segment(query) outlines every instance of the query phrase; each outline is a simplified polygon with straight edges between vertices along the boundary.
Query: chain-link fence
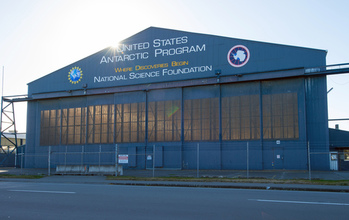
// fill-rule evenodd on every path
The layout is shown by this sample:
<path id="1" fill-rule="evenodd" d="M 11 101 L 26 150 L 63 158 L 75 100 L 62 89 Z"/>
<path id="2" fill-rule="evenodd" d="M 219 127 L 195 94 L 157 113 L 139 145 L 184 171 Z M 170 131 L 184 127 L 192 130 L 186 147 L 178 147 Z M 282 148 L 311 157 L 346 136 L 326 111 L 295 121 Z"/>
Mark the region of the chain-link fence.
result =
<path id="1" fill-rule="evenodd" d="M 249 178 L 274 178 L 267 175 L 269 170 L 282 171 L 283 175 L 297 171 L 302 171 L 302 178 L 313 179 L 312 172 L 320 170 L 348 170 L 349 166 L 349 155 L 345 152 L 314 151 L 310 150 L 315 146 L 307 143 L 300 145 L 289 146 L 276 143 L 275 146 L 261 147 L 259 142 L 245 142 L 236 144 L 205 143 L 175 144 L 170 146 L 156 145 L 145 146 L 139 145 L 127 146 L 123 145 L 75 146 L 50 146 L 46 148 L 40 153 L 18 153 L 18 161 L 21 167 L 34 167 L 47 168 L 49 174 L 97 174 L 120 175 L 124 173 L 137 176 L 142 175 L 146 172 L 148 176 L 156 177 L 154 176 L 170 175 L 200 177 L 209 175 L 212 176 L 219 176 Z M 316 146 L 318 149 L 322 146 Z"/>

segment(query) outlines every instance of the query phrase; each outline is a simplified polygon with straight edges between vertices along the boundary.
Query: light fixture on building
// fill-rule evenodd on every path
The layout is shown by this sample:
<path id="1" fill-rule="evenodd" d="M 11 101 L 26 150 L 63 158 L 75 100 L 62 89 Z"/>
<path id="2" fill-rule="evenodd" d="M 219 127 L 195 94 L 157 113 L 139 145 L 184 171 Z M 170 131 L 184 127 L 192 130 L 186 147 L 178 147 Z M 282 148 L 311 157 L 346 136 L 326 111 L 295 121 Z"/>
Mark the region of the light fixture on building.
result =
<path id="1" fill-rule="evenodd" d="M 222 70 L 219 69 L 215 70 L 215 74 L 217 77 L 217 83 L 221 82 L 220 81 L 220 78 L 219 77 L 221 73 L 221 71 Z"/>

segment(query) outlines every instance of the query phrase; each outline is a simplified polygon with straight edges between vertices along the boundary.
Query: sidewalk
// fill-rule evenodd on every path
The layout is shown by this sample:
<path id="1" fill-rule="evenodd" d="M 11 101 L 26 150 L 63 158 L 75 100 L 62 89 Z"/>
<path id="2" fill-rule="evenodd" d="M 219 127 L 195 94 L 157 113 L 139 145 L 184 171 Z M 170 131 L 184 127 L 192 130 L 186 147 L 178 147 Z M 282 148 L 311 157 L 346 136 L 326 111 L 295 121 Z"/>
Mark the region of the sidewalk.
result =
<path id="1" fill-rule="evenodd" d="M 40 179 L 28 179 L 0 178 L 0 181 L 15 182 L 21 181 L 47 183 L 64 183 L 87 184 L 131 185 L 136 186 L 155 186 L 178 187 L 199 187 L 222 188 L 251 189 L 278 190 L 318 191 L 335 192 L 349 192 L 349 186 L 318 185 L 308 184 L 295 184 L 269 183 L 261 181 L 261 183 L 237 182 L 206 182 L 202 181 L 198 182 L 174 181 L 158 181 L 146 180 L 142 181 L 128 180 L 109 180 L 104 176 L 67 175 L 54 175 L 55 170 L 51 170 L 51 175 Z M 249 178 L 279 180 L 308 179 L 309 175 L 307 171 L 281 171 L 249 171 Z M 200 177 L 225 178 L 246 178 L 246 171 L 224 170 L 204 170 L 199 172 Z M 332 180 L 349 180 L 349 172 L 321 171 L 313 171 L 311 175 L 313 179 Z M 197 177 L 197 170 L 155 170 L 154 175 L 156 177 Z M 47 169 L 31 169 L 9 168 L 0 167 L 0 174 L 27 175 L 47 175 L 48 171 Z M 153 170 L 124 170 L 124 176 L 145 177 L 153 177 Z"/>

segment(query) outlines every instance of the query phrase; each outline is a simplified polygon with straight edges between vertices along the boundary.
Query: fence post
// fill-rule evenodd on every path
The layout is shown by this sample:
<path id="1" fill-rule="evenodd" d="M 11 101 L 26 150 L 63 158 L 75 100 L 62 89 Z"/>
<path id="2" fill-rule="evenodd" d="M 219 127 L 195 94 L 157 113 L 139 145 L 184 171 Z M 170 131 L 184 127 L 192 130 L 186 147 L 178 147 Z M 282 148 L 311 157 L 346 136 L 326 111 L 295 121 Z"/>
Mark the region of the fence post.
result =
<path id="1" fill-rule="evenodd" d="M 23 159 L 24 153 L 19 154 L 21 155 L 21 170 L 23 167 Z"/>
<path id="2" fill-rule="evenodd" d="M 199 147 L 199 143 L 197 143 L 197 178 L 199 178 L 199 165 L 200 167 L 199 161 L 200 157 L 199 154 L 200 150 Z"/>
<path id="3" fill-rule="evenodd" d="M 84 158 L 84 145 L 82 145 L 81 158 L 81 166 L 86 173 L 87 169 L 85 166 L 86 169 L 84 169 L 84 162 L 83 164 Z"/>
<path id="4" fill-rule="evenodd" d="M 23 162 L 23 158 L 24 154 L 22 151 L 20 155 L 21 155 L 21 173 L 22 175 Z M 22 150 L 23 152 L 23 147 Z"/>
<path id="5" fill-rule="evenodd" d="M 65 168 L 66 170 L 67 162 L 67 146 L 66 144 L 65 153 L 65 163 L 64 166 L 65 164 Z"/>
<path id="6" fill-rule="evenodd" d="M 50 172 L 51 162 L 50 163 L 51 157 L 51 146 L 49 146 L 48 151 L 48 176 L 50 176 Z"/>
<path id="7" fill-rule="evenodd" d="M 153 179 L 155 176 L 155 145 L 153 145 Z"/>
<path id="8" fill-rule="evenodd" d="M 98 166 L 99 164 L 99 168 L 100 170 L 101 162 L 101 145 L 99 145 L 99 161 Z"/>
<path id="9" fill-rule="evenodd" d="M 307 144 L 308 154 L 308 166 L 309 180 L 311 180 L 311 162 L 310 157 L 311 159 L 310 154 L 310 147 L 309 140 Z"/>
<path id="10" fill-rule="evenodd" d="M 247 154 L 246 152 L 247 158 L 247 179 L 249 179 L 249 142 L 247 142 Z"/>
<path id="11" fill-rule="evenodd" d="M 15 160 L 15 168 L 17 168 L 17 159 L 19 158 L 17 158 L 19 154 L 18 153 L 18 147 L 15 151 L 15 158 L 14 156 Z"/>

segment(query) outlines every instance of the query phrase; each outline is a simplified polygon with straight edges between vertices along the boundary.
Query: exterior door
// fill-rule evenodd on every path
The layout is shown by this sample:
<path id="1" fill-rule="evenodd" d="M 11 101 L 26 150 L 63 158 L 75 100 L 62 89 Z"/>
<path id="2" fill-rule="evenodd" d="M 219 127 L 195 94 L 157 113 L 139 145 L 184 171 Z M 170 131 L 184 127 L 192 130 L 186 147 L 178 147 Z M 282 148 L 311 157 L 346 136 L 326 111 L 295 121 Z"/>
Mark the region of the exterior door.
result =
<path id="1" fill-rule="evenodd" d="M 284 169 L 284 152 L 283 148 L 274 148 L 273 151 L 273 159 L 274 169 Z"/>
<path id="2" fill-rule="evenodd" d="M 337 171 L 338 169 L 338 152 L 330 152 L 330 170 L 333 170 Z"/>

